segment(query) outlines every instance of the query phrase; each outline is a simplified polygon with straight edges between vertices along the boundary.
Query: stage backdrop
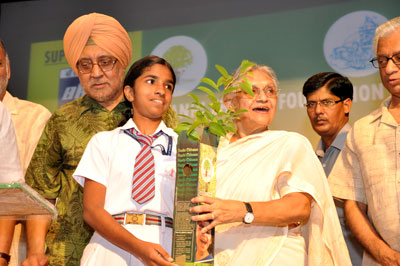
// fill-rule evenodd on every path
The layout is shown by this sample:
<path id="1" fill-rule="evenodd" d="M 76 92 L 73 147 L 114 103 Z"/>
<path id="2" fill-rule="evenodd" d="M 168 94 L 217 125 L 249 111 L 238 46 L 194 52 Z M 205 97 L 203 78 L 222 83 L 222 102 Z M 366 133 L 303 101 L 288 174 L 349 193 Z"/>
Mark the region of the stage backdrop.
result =
<path id="1" fill-rule="evenodd" d="M 362 0 L 291 11 L 203 23 L 144 31 L 130 32 L 134 49 L 133 61 L 149 54 L 160 55 L 170 62 L 177 73 L 178 81 L 173 100 L 173 106 L 179 114 L 191 115 L 189 108 L 191 100 L 186 94 L 193 91 L 206 102 L 206 96 L 200 91 L 196 90 L 201 78 L 205 76 L 215 80 L 219 75 L 215 68 L 216 63 L 225 66 L 230 73 L 245 59 L 270 66 L 276 71 L 280 84 L 281 91 L 278 102 L 277 114 L 269 129 L 281 129 L 298 132 L 309 138 L 312 144 L 316 145 L 318 137 L 312 130 L 304 106 L 305 100 L 300 91 L 306 79 L 316 73 L 326 71 L 335 71 L 349 77 L 354 86 L 353 107 L 350 116 L 351 123 L 378 107 L 382 100 L 389 95 L 380 82 L 379 73 L 368 61 L 374 57 L 372 43 L 376 27 L 389 19 L 400 15 L 400 0 L 384 0 L 380 1 Z M 53 111 L 59 106 L 83 94 L 79 81 L 65 60 L 61 39 L 49 42 L 32 43 L 28 91 L 28 99 L 42 104 Z"/>

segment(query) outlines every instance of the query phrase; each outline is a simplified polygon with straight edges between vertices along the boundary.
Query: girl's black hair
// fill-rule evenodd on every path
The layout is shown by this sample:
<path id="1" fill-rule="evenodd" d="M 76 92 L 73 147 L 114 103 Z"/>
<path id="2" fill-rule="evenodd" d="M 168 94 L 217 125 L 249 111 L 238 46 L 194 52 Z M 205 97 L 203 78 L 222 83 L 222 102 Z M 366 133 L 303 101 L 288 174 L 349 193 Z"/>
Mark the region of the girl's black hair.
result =
<path id="1" fill-rule="evenodd" d="M 151 55 L 144 57 L 135 62 L 130 68 L 124 80 L 124 87 L 127 85 L 132 87 L 133 89 L 135 81 L 138 77 L 142 75 L 146 68 L 147 68 L 155 64 L 159 64 L 162 65 L 167 66 L 171 73 L 173 80 L 173 84 L 175 88 L 176 78 L 176 77 L 173 69 L 169 63 L 164 59 L 160 57 L 152 55 Z"/>

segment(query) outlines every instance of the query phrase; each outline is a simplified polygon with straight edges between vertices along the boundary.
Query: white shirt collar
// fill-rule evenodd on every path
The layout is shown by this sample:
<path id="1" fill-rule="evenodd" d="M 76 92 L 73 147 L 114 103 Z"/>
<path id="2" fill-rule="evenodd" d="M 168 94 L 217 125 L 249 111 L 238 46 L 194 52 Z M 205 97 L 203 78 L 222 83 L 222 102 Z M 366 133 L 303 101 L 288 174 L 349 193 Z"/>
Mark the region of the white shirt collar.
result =
<path id="1" fill-rule="evenodd" d="M 153 134 L 154 134 L 160 131 L 161 130 L 166 134 L 170 136 L 173 136 L 173 129 L 167 127 L 163 121 L 161 121 L 159 125 Z M 131 118 L 121 127 L 120 128 L 120 132 L 121 132 L 126 129 L 134 128 L 138 131 L 142 133 L 138 128 L 136 124 L 134 122 L 132 118 Z"/>

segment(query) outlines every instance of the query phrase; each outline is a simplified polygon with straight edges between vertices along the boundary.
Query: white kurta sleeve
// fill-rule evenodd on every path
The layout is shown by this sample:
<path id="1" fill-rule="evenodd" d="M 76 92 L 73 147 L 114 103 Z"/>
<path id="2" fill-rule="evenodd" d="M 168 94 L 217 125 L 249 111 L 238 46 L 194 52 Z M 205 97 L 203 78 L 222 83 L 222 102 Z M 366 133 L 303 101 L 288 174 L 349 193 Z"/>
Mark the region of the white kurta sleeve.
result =
<path id="1" fill-rule="evenodd" d="M 0 148 L 0 183 L 23 182 L 23 176 L 21 168 L 20 160 L 17 147 L 16 137 L 10 113 L 9 112 L 4 105 L 0 101 Z"/>

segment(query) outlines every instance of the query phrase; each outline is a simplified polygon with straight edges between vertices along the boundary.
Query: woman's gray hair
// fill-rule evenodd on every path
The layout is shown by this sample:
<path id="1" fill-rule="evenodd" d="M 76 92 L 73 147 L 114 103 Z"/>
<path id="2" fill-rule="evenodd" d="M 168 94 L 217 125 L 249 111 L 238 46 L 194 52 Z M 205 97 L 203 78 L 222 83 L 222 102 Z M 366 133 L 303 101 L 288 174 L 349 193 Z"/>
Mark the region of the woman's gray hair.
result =
<path id="1" fill-rule="evenodd" d="M 377 55 L 377 48 L 379 39 L 388 35 L 399 29 L 400 29 L 400 17 L 396 17 L 392 19 L 379 26 L 376 30 L 375 35 L 373 42 L 373 44 L 375 55 Z"/>
<path id="2" fill-rule="evenodd" d="M 268 75 L 269 75 L 273 82 L 276 89 L 279 89 L 279 83 L 276 75 L 274 71 L 271 67 L 264 65 L 260 65 L 256 64 L 254 65 L 249 67 L 243 72 L 246 73 L 251 72 L 257 70 L 258 70 L 262 71 Z M 240 79 L 238 77 L 240 73 L 241 67 L 238 67 L 235 71 L 233 75 L 234 79 L 232 83 L 233 84 L 235 85 Z"/>

